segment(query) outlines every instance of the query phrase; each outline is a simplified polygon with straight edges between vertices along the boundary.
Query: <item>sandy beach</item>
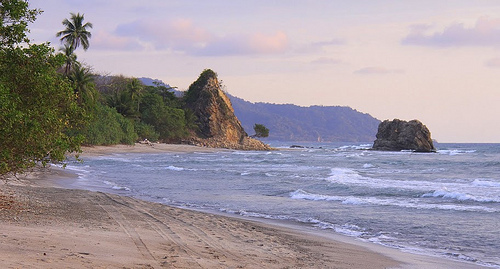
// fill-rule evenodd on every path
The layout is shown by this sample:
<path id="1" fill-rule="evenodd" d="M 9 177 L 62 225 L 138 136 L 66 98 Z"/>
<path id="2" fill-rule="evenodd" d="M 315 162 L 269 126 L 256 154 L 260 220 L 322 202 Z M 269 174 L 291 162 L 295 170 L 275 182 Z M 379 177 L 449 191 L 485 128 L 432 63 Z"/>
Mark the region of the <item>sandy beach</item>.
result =
<path id="1" fill-rule="evenodd" d="M 296 224 L 271 222 L 232 217 L 183 209 L 105 193 L 62 188 L 56 183 L 75 176 L 60 169 L 50 169 L 23 176 L 0 185 L 0 268 L 7 268 L 478 268 L 474 265 L 424 256 L 414 255 L 316 230 Z M 92 147 L 83 149 L 83 155 L 101 155 L 128 152 L 172 152 L 215 151 L 212 149 L 181 145 L 156 144 L 152 146 L 139 144 L 133 146 Z"/>

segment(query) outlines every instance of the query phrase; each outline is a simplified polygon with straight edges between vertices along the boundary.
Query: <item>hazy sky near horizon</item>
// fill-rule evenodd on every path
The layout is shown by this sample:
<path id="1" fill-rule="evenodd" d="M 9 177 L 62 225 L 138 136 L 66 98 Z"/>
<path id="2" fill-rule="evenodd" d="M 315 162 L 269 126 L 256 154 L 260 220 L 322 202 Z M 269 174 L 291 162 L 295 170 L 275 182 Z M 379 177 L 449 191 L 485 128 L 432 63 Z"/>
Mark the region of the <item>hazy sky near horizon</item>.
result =
<path id="1" fill-rule="evenodd" d="M 30 37 L 37 43 L 48 41 L 57 48 L 61 44 L 54 34 L 63 29 L 62 20 L 69 17 L 70 12 L 85 14 L 85 20 L 94 24 L 89 51 L 77 50 L 78 57 L 100 73 L 155 78 L 185 91 L 205 68 L 213 69 L 219 76 L 229 93 L 252 102 L 290 103 L 301 105 L 349 106 L 382 120 L 397 118 L 408 120 L 418 119 L 428 126 L 434 138 L 441 142 L 500 142 L 500 0 L 407 0 L 340 1 L 334 0 L 264 0 L 242 1 L 218 0 L 143 0 L 30 0 L 30 7 L 45 11 L 31 27 Z"/>

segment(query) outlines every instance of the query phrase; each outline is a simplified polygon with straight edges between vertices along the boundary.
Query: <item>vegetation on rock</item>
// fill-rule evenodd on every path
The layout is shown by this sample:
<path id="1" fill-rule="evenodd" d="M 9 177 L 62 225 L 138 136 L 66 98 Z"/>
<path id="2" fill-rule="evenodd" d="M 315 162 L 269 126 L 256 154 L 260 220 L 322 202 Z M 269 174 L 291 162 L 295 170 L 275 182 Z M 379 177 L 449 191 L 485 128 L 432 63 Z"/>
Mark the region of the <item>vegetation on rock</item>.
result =
<path id="1" fill-rule="evenodd" d="M 265 126 L 262 124 L 255 124 L 254 127 L 255 135 L 252 136 L 255 137 L 268 137 L 269 135 L 269 129 Z"/>

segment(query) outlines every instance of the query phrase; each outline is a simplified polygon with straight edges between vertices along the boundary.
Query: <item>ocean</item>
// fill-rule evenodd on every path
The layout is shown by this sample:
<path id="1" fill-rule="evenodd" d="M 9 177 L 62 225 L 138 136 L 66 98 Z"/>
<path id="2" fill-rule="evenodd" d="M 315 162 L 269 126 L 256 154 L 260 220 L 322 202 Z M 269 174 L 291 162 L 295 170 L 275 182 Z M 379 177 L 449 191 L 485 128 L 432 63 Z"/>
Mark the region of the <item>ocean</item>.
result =
<path id="1" fill-rule="evenodd" d="M 290 148 L 291 143 L 279 142 L 269 142 L 280 150 L 263 152 L 249 151 L 235 151 L 147 154 L 130 153 L 84 158 L 82 163 L 70 162 L 67 168 L 80 175 L 70 187 L 120 194 L 180 207 L 222 212 L 259 218 L 287 220 L 312 226 L 319 230 L 333 231 L 367 241 L 414 253 L 444 257 L 500 269 L 500 144 L 437 144 L 438 153 L 382 152 L 369 150 L 371 143 L 302 143 L 303 148 Z"/>

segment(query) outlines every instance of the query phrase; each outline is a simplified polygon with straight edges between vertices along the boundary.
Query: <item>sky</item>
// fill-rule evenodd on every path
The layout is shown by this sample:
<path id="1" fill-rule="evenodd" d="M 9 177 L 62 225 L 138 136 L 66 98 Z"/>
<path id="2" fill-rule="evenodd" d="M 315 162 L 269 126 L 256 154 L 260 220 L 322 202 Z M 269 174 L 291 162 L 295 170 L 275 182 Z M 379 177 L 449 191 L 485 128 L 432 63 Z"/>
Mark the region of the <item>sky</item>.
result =
<path id="1" fill-rule="evenodd" d="M 78 59 L 92 67 L 95 72 L 102 74 L 155 78 L 185 91 L 206 67 L 215 70 L 228 93 L 252 102 L 286 103 L 300 105 L 347 106 L 382 120 L 398 118 L 405 120 L 419 119 L 428 127 L 434 139 L 440 142 L 500 142 L 500 0 L 356 0 L 350 1 L 328 0 L 254 0 L 250 1 L 212 0 L 29 0 L 30 6 L 44 11 L 30 27 L 30 37 L 35 43 L 50 42 L 56 49 L 62 45 L 55 34 L 65 28 L 60 23 L 72 13 L 84 13 L 85 21 L 93 24 L 89 51 L 77 50 Z"/>

